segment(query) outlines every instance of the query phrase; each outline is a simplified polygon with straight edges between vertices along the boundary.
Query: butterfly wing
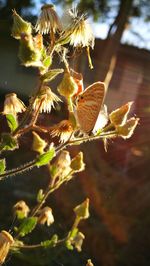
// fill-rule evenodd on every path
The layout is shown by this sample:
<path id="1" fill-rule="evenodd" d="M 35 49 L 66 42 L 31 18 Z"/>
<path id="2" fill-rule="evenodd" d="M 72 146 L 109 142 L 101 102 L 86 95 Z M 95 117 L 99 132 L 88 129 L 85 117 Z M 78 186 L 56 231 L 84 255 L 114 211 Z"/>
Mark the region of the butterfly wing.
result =
<path id="1" fill-rule="evenodd" d="M 77 114 L 77 120 L 79 124 L 81 130 L 86 133 L 90 133 L 90 131 L 92 131 L 94 127 L 100 111 L 102 106 L 105 95 L 105 86 L 103 82 L 96 82 L 91 85 L 78 96 L 77 103 L 76 116 Z"/>

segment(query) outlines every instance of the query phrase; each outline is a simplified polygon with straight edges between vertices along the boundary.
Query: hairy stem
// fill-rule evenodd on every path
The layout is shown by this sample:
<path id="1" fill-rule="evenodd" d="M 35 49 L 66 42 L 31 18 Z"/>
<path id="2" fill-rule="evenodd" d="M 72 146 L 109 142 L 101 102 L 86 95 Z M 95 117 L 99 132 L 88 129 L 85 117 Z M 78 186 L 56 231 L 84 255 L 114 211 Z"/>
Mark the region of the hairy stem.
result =
<path id="1" fill-rule="evenodd" d="M 23 165 L 17 168 L 9 170 L 2 174 L 0 174 L 0 180 L 1 180 L 10 176 L 13 176 L 24 172 L 28 170 L 30 170 L 34 167 L 36 166 L 36 159 Z"/>
<path id="2" fill-rule="evenodd" d="M 67 176 L 63 178 L 64 179 L 60 181 L 60 180 L 56 183 L 52 183 L 54 182 L 53 180 L 55 179 L 51 179 L 50 183 L 49 184 L 47 189 L 45 190 L 44 195 L 44 196 L 41 202 L 38 203 L 36 207 L 32 210 L 31 215 L 31 216 L 35 216 L 37 213 L 41 208 L 50 194 L 59 188 L 67 179 L 67 177 L 72 175 L 73 174 L 73 170 L 71 170 L 67 175 Z"/>
<path id="3" fill-rule="evenodd" d="M 57 154 L 62 150 L 68 146 L 77 145 L 81 144 L 83 142 L 95 140 L 99 139 L 108 138 L 112 138 L 117 136 L 117 134 L 116 130 L 108 132 L 107 132 L 97 136 L 89 136 L 72 140 L 70 140 L 56 148 L 56 154 Z M 25 164 L 25 165 L 19 167 L 11 170 L 9 170 L 2 174 L 0 174 L 0 180 L 1 180 L 9 176 L 11 176 L 16 175 L 29 170 L 36 166 L 36 163 L 37 159 L 34 159 L 34 160 L 30 162 Z M 53 189 L 55 190 L 54 187 Z"/>

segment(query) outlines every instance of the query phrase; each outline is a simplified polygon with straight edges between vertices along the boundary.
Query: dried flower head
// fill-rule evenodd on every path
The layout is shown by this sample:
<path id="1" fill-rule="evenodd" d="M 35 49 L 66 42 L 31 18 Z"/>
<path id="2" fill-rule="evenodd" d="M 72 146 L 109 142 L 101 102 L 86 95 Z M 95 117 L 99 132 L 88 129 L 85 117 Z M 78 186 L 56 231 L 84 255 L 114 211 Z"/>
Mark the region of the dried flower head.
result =
<path id="1" fill-rule="evenodd" d="M 74 238 L 72 242 L 73 246 L 74 245 L 78 252 L 81 252 L 82 251 L 82 247 L 83 241 L 85 238 L 84 234 L 82 232 L 78 232 Z"/>
<path id="2" fill-rule="evenodd" d="M 59 168 L 60 167 L 65 169 L 65 167 L 66 169 L 69 165 L 70 167 L 71 159 L 69 152 L 65 150 L 63 150 L 58 157 L 55 163 L 55 165 Z"/>
<path id="3" fill-rule="evenodd" d="M 12 245 L 14 241 L 12 236 L 6 231 L 4 231 L 4 230 L 0 232 L 0 265 L 3 264 L 7 256 L 11 246 Z"/>
<path id="4" fill-rule="evenodd" d="M 115 110 L 112 112 L 111 113 L 109 116 L 109 118 L 112 124 L 114 124 L 114 126 L 121 126 L 126 123 L 128 114 L 130 110 L 133 103 L 134 102 L 128 102 L 128 103 Z"/>
<path id="5" fill-rule="evenodd" d="M 23 218 L 27 217 L 30 210 L 28 206 L 25 202 L 26 201 L 20 200 L 22 201 L 17 202 L 13 207 L 14 214 L 17 215 L 18 218 Z"/>
<path id="6" fill-rule="evenodd" d="M 85 165 L 83 161 L 83 154 L 84 153 L 80 152 L 72 159 L 71 164 L 72 165 L 70 165 L 74 172 L 80 172 L 84 170 L 85 169 Z"/>
<path id="7" fill-rule="evenodd" d="M 45 4 L 41 9 L 41 13 L 38 19 L 35 27 L 36 31 L 42 34 L 47 34 L 52 31 L 55 33 L 57 31 L 61 31 L 62 28 L 60 20 L 55 10 L 53 5 L 51 4 Z"/>
<path id="8" fill-rule="evenodd" d="M 24 104 L 18 97 L 17 99 L 17 95 L 14 93 L 9 93 L 11 94 L 7 94 L 5 97 L 4 105 L 3 114 L 8 115 L 6 114 L 11 114 L 15 116 L 16 116 L 17 113 L 20 113 L 25 111 L 26 109 Z"/>
<path id="9" fill-rule="evenodd" d="M 92 49 L 94 48 L 94 44 L 95 40 L 92 30 L 86 18 L 85 14 L 82 14 L 80 17 L 76 9 L 73 9 L 69 12 L 74 22 L 72 25 L 72 32 L 70 36 L 70 44 L 74 46 L 75 47 L 79 46 L 84 47 L 91 47 Z"/>
<path id="10" fill-rule="evenodd" d="M 60 141 L 61 143 L 65 142 L 69 139 L 73 132 L 74 131 L 72 123 L 68 120 L 62 120 L 61 122 L 57 124 L 52 127 L 51 135 L 54 137 L 60 137 Z"/>
<path id="11" fill-rule="evenodd" d="M 46 112 L 50 113 L 52 107 L 55 108 L 54 103 L 57 103 L 61 101 L 59 97 L 54 93 L 52 91 L 48 86 L 43 86 L 40 92 L 40 93 L 35 100 L 33 104 L 33 108 L 34 110 L 38 110 L 38 108 L 40 112 Z"/>
<path id="12" fill-rule="evenodd" d="M 116 127 L 117 133 L 120 136 L 124 139 L 126 139 L 130 138 L 133 134 L 135 129 L 138 124 L 139 120 L 139 118 L 131 117 L 133 118 L 131 118 L 128 120 L 127 121 L 124 125 Z"/>
<path id="13" fill-rule="evenodd" d="M 40 214 L 38 218 L 38 223 L 43 224 L 47 224 L 47 226 L 50 226 L 54 221 L 54 217 L 52 213 L 52 209 L 49 207 L 44 207 L 40 212 Z"/>
<path id="14" fill-rule="evenodd" d="M 54 178 L 58 178 L 63 179 L 68 176 L 68 175 L 71 171 L 70 165 L 71 161 L 70 155 L 69 152 L 64 150 L 65 151 L 62 151 L 56 160 L 53 166 L 54 172 L 52 176 Z"/>
<path id="15" fill-rule="evenodd" d="M 89 213 L 89 199 L 87 198 L 84 202 L 74 208 L 74 211 L 77 217 L 81 219 L 86 219 L 88 218 L 90 214 Z"/>
<path id="16" fill-rule="evenodd" d="M 31 132 L 33 133 L 33 137 L 32 150 L 37 152 L 41 154 L 45 153 L 44 152 L 44 150 L 47 145 L 46 141 L 39 136 L 36 132 Z"/>

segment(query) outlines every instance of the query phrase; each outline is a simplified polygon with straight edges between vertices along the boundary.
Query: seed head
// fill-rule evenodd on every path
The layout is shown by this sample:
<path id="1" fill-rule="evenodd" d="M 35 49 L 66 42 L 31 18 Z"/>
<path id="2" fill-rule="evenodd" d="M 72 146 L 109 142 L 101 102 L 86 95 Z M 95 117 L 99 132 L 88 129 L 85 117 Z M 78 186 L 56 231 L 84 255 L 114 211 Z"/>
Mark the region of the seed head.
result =
<path id="1" fill-rule="evenodd" d="M 20 113 L 25 111 L 26 109 L 24 104 L 18 97 L 17 99 L 17 95 L 14 93 L 10 93 L 6 95 L 5 98 L 4 105 L 3 114 L 8 115 L 6 114 L 11 114 L 15 116 L 16 116 L 17 113 Z"/>
<path id="2" fill-rule="evenodd" d="M 42 34 L 47 34 L 52 31 L 55 33 L 57 31 L 61 31 L 62 28 L 60 20 L 55 10 L 53 5 L 51 4 L 45 4 L 41 9 L 41 13 L 38 19 L 35 27 L 36 31 Z"/>

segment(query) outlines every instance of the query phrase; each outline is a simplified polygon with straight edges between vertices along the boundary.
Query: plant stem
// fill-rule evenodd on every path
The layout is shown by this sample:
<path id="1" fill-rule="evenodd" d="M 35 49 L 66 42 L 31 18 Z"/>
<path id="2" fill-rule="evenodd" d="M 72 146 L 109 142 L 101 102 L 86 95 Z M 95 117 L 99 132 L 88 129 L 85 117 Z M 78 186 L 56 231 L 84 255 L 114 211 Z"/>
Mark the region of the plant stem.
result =
<path id="1" fill-rule="evenodd" d="M 12 249 L 14 248 L 27 249 L 41 248 L 45 248 L 45 246 L 40 243 L 39 244 L 27 245 L 26 244 L 22 245 L 18 246 L 20 245 L 14 245 L 13 244 Z M 63 239 L 58 240 L 56 244 L 55 242 L 55 246 L 59 245 L 60 244 L 61 244 L 66 241 L 67 238 L 63 238 Z"/>
<path id="2" fill-rule="evenodd" d="M 33 245 L 19 245 L 21 246 L 17 245 L 15 247 L 15 245 L 11 247 L 15 248 L 26 249 L 41 248 L 43 246 L 40 244 L 35 244 Z"/>
<path id="3" fill-rule="evenodd" d="M 2 174 L 0 174 L 0 180 L 1 180 L 7 177 L 16 175 L 20 173 L 24 172 L 30 169 L 31 169 L 36 166 L 36 159 L 34 159 L 34 160 L 23 165 L 17 168 L 9 170 Z"/>
<path id="4" fill-rule="evenodd" d="M 72 175 L 73 173 L 72 169 L 67 175 L 67 176 L 62 179 L 64 180 L 59 181 L 55 184 L 56 183 L 52 183 L 54 182 L 52 178 L 49 184 L 47 189 L 45 190 L 44 195 L 44 196 L 41 202 L 38 203 L 36 207 L 32 210 L 31 215 L 31 216 L 35 216 L 37 213 L 41 208 L 50 194 L 60 187 L 67 179 L 67 177 Z"/>
<path id="5" fill-rule="evenodd" d="M 28 120 L 30 116 L 32 109 L 33 104 L 36 98 L 36 97 L 38 94 L 43 84 L 43 82 L 40 78 L 40 83 L 36 92 L 26 111 L 20 123 L 16 129 L 13 133 L 13 136 L 16 136 L 19 130 L 23 127 L 24 127 L 24 126 Z"/>
<path id="6" fill-rule="evenodd" d="M 76 139 L 72 140 L 70 140 L 64 143 L 57 148 L 55 149 L 57 155 L 61 150 L 62 150 L 68 146 L 77 145 L 81 144 L 83 142 L 95 140 L 97 139 L 108 138 L 116 137 L 117 136 L 117 132 L 115 130 L 113 131 L 107 132 L 102 134 L 98 136 L 90 136 Z M 11 170 L 9 170 L 2 174 L 0 174 L 0 180 L 1 180 L 9 176 L 17 175 L 18 174 L 26 171 L 31 169 L 36 166 L 36 160 L 38 159 L 34 159 L 34 160 L 30 162 L 25 164 L 25 165 L 19 167 Z M 52 191 L 56 189 L 54 188 L 56 187 L 52 188 Z M 49 196 L 49 193 L 48 194 Z"/>

